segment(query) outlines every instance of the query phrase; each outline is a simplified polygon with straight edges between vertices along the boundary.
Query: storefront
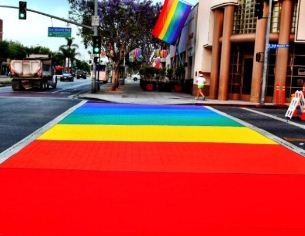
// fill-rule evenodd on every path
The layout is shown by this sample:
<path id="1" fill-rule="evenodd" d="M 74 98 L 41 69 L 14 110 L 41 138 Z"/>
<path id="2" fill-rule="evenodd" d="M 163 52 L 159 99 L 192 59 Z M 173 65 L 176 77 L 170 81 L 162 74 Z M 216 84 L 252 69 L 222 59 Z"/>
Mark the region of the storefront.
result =
<path id="1" fill-rule="evenodd" d="M 302 89 L 305 79 L 305 41 L 300 40 L 296 42 L 296 30 L 300 28 L 298 19 L 302 19 L 299 15 L 305 13 L 299 10 L 298 6 L 298 1 L 291 0 L 273 1 L 270 31 L 269 35 L 270 39 L 269 44 L 275 46 L 269 48 L 268 54 L 267 69 L 264 71 L 264 61 L 265 39 L 267 24 L 267 18 L 258 19 L 255 16 L 255 0 L 239 0 L 238 5 L 234 4 L 226 4 L 223 6 L 211 8 L 214 24 L 213 30 L 211 70 L 211 83 L 209 97 L 215 99 L 225 100 L 230 99 L 260 102 L 262 90 L 265 90 L 265 96 L 264 100 L 267 102 L 275 102 L 277 96 L 282 96 L 277 93 L 278 86 L 285 91 L 285 98 L 279 98 L 288 102 L 296 90 Z M 269 8 L 267 0 L 264 4 L 264 16 L 267 16 Z M 264 88 L 262 82 L 264 75 L 266 79 Z M 299 4 L 305 2 L 304 0 L 300 0 Z"/>

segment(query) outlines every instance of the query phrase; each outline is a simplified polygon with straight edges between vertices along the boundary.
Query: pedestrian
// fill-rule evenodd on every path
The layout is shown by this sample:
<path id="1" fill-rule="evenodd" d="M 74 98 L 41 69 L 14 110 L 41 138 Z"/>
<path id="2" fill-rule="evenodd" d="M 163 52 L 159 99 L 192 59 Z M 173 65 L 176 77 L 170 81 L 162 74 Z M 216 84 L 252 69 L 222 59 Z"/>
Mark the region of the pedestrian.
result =
<path id="1" fill-rule="evenodd" d="M 204 85 L 206 81 L 206 80 L 202 72 L 199 71 L 197 75 L 199 74 L 199 76 L 197 76 L 195 82 L 197 85 L 197 93 L 195 98 L 196 100 L 200 98 L 201 95 L 203 100 L 205 100 L 206 99 L 204 94 L 203 91 Z"/>

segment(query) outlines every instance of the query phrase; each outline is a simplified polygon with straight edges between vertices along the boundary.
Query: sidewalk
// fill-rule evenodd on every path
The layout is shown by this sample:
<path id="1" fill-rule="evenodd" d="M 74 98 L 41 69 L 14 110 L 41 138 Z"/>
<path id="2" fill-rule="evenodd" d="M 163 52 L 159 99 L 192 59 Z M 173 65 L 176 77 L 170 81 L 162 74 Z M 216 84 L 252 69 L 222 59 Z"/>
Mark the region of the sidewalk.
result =
<path id="1" fill-rule="evenodd" d="M 151 92 L 143 91 L 138 83 L 125 83 L 124 85 L 120 85 L 116 91 L 111 91 L 112 83 L 108 83 L 100 86 L 100 91 L 93 93 L 87 93 L 79 95 L 80 98 L 85 99 L 93 99 L 111 102 L 118 103 L 141 104 L 195 104 L 218 105 L 224 105 L 247 106 L 260 106 L 260 103 L 254 103 L 245 101 L 229 100 L 224 101 L 212 99 L 208 99 L 205 101 L 200 100 L 196 100 L 191 94 L 170 92 Z M 273 106 L 273 104 L 265 104 L 265 106 Z"/>
<path id="2" fill-rule="evenodd" d="M 6 81 L 10 81 L 11 79 L 11 77 L 4 75 L 0 75 L 0 82 Z"/>

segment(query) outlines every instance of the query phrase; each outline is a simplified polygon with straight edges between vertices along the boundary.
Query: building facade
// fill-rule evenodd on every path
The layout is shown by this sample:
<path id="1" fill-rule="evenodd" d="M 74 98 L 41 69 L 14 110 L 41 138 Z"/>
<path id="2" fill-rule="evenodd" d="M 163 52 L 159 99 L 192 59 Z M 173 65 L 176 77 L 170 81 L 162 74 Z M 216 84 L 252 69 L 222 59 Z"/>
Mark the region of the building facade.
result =
<path id="1" fill-rule="evenodd" d="M 255 0 L 216 0 L 208 1 L 200 0 L 195 9 L 197 13 L 194 49 L 192 68 L 192 79 L 198 70 L 210 73 L 206 92 L 211 99 L 227 100 L 231 99 L 255 102 L 260 102 L 262 97 L 265 102 L 289 101 L 296 90 L 302 90 L 305 80 L 305 0 L 273 0 L 271 9 L 270 30 L 268 35 L 267 17 L 269 13 L 269 1 L 265 0 L 263 18 L 259 19 L 255 16 Z M 269 38 L 268 61 L 264 64 L 265 40 L 267 34 Z"/>
<path id="2" fill-rule="evenodd" d="M 3 22 L 1 18 L 0 21 L 0 43 L 3 39 Z"/>
<path id="3" fill-rule="evenodd" d="M 198 28 L 197 26 L 198 20 L 198 9 L 199 5 L 198 4 L 193 7 L 191 12 L 188 17 L 180 35 L 180 37 L 177 41 L 175 45 L 171 45 L 168 56 L 166 59 L 166 67 L 176 68 L 179 66 L 183 65 L 185 69 L 184 78 L 186 89 L 184 89 L 185 92 L 192 93 L 193 83 L 193 76 L 195 68 L 197 48 L 196 50 L 197 41 L 196 43 L 197 37 L 196 33 Z"/>

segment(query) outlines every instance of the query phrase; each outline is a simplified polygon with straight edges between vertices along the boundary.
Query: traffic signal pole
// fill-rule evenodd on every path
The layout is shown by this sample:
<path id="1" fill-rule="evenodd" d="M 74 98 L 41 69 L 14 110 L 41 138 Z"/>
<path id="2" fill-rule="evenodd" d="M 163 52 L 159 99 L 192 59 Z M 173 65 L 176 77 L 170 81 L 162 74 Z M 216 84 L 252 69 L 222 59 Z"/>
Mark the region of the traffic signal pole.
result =
<path id="1" fill-rule="evenodd" d="M 267 26 L 265 38 L 265 45 L 264 56 L 263 75 L 261 87 L 261 96 L 260 103 L 263 104 L 265 103 L 266 87 L 267 76 L 268 66 L 269 48 L 270 27 L 271 22 L 272 8 L 272 1 L 274 0 L 269 0 L 268 13 L 267 22 Z"/>
<path id="2" fill-rule="evenodd" d="M 66 22 L 67 23 L 73 24 L 74 25 L 79 26 L 90 29 L 92 30 L 93 28 L 92 26 L 88 26 L 88 25 L 81 24 L 77 22 L 62 18 L 63 17 L 59 17 L 49 14 L 35 10 L 27 8 L 26 7 L 26 11 L 32 12 L 38 14 L 49 17 L 53 19 L 54 19 Z M 2 6 L 2 8 L 6 8 L 19 9 L 19 7 L 6 5 L 0 5 L 0 9 Z"/>
<path id="3" fill-rule="evenodd" d="M 93 60 L 93 76 L 92 81 L 91 92 L 94 93 L 97 91 L 96 76 L 96 64 L 98 63 Z M 97 17 L 98 15 L 98 0 L 94 0 L 94 17 Z M 98 28 L 97 26 L 93 26 L 93 36 L 98 36 Z"/>

